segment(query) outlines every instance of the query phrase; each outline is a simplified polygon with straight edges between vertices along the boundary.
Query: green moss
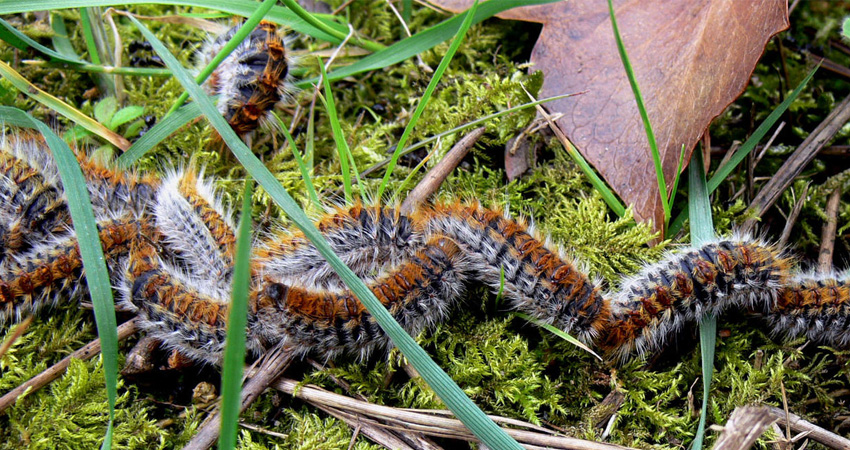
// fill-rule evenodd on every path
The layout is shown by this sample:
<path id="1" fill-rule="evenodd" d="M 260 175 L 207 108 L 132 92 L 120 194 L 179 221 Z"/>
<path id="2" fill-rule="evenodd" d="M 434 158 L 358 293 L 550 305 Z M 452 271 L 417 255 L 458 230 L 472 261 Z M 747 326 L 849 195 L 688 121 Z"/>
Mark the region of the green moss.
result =
<path id="1" fill-rule="evenodd" d="M 471 285 L 463 305 L 447 322 L 417 337 L 436 360 L 485 411 L 538 423 L 550 423 L 585 438 L 600 439 L 609 414 L 616 413 L 610 442 L 642 448 L 682 448 L 692 441 L 701 394 L 699 353 L 692 330 L 686 330 L 664 354 L 649 362 L 635 361 L 618 368 L 599 363 L 581 350 L 505 312 L 505 306 L 481 286 Z M 615 289 L 619 280 L 673 247 L 667 240 L 648 247 L 657 238 L 648 226 L 614 216 L 554 141 L 547 142 L 531 175 L 508 183 L 500 166 L 503 144 L 527 126 L 535 112 L 528 110 L 485 123 L 487 130 L 469 158 L 447 179 L 436 198 L 447 201 L 463 199 L 507 210 L 514 216 L 523 216 Z M 780 382 L 784 383 L 790 401 L 826 428 L 838 427 L 846 408 L 831 393 L 850 380 L 849 354 L 826 348 L 797 349 L 801 342 L 777 344 L 748 319 L 722 318 L 719 326 L 730 334 L 719 341 L 710 412 L 711 421 L 722 424 L 735 407 L 747 403 L 781 404 Z M 530 32 L 520 23 L 494 20 L 472 27 L 411 137 L 411 144 L 467 122 L 528 101 L 523 86 L 536 95 L 542 83 L 542 73 L 527 74 L 516 43 Z M 447 42 L 409 61 L 332 83 L 342 127 L 360 171 L 388 158 L 431 77 L 420 63 L 435 68 L 448 46 Z M 98 445 L 106 426 L 102 369 L 97 361 L 75 362 L 65 377 L 29 396 L 0 419 L 0 448 L 90 448 Z M 266 394 L 241 417 L 286 438 L 242 429 L 239 446 L 246 449 L 305 448 L 347 449 L 353 433 L 348 426 L 283 394 Z M 91 314 L 72 307 L 43 314 L 0 361 L 0 392 L 13 388 L 94 337 Z M 191 438 L 204 416 L 190 407 L 183 413 L 161 404 L 172 401 L 142 387 L 121 388 L 115 442 L 117 448 L 181 448 Z M 368 362 L 338 361 L 335 367 L 307 375 L 306 380 L 340 392 L 332 377 L 342 378 L 353 393 L 387 406 L 443 408 L 429 387 L 400 369 L 404 360 L 393 350 L 388 359 L 379 356 Z M 214 146 L 210 127 L 201 121 L 177 132 L 139 162 L 139 169 L 159 170 L 170 165 L 196 164 L 220 179 L 226 200 L 233 204 L 246 176 L 225 150 Z M 772 108 L 809 68 L 795 52 L 786 53 L 790 73 L 787 81 L 770 65 L 757 67 L 754 86 L 718 120 L 711 137 L 719 146 L 744 137 Z M 838 82 L 816 79 L 820 87 L 804 94 L 790 113 L 795 119 L 757 168 L 756 176 L 769 176 L 848 90 Z M 787 212 L 811 178 L 810 199 L 800 216 L 798 247 L 811 250 L 819 244 L 826 197 L 836 188 L 847 189 L 847 173 L 833 174 L 828 163 L 816 161 L 779 204 Z M 327 114 L 317 102 L 312 179 L 325 203 L 339 203 L 339 166 Z M 356 0 L 343 14 L 363 36 L 387 44 L 397 41 L 403 31 L 384 0 Z M 81 94 L 96 83 L 89 74 L 19 65 L 24 76 L 87 113 L 94 107 Z M 282 137 L 260 135 L 252 147 L 292 196 L 307 205 L 305 186 L 289 149 L 280 152 Z M 124 77 L 129 104 L 144 105 L 146 114 L 162 117 L 182 91 L 178 83 L 170 78 Z M 740 170 L 717 192 L 713 207 L 716 231 L 725 234 L 744 219 L 745 195 L 735 196 L 746 184 L 746 170 Z M 193 27 L 152 21 L 148 23 L 185 65 L 192 66 L 192 51 L 204 35 Z M 0 102 L 29 110 L 44 120 L 49 114 L 0 79 Z M 309 53 L 330 48 L 326 43 L 299 38 L 296 42 L 305 76 L 317 75 L 317 62 Z M 260 188 L 255 192 L 255 215 L 261 229 L 283 217 Z M 410 189 L 423 174 L 414 175 L 411 185 L 400 186 L 422 153 L 401 160 L 387 192 Z M 48 46 L 51 33 L 30 14 L 11 21 L 26 33 Z M 409 26 L 415 33 L 446 18 L 430 9 L 416 7 Z M 199 11 L 156 5 L 131 7 L 132 12 L 152 16 Z M 435 153 L 426 167 L 433 165 L 462 136 L 461 132 L 427 148 Z M 296 107 L 309 108 L 310 89 L 305 89 L 280 116 L 288 123 Z M 829 28 L 809 7 L 800 6 L 798 21 Z M 625 396 L 623 405 L 614 411 L 600 403 L 614 390 Z M 0 57 L 7 61 L 35 57 L 0 45 Z M 132 26 L 119 19 L 119 30 L 125 43 L 140 37 Z M 839 208 L 839 230 L 850 228 L 850 211 L 845 200 Z M 306 145 L 305 119 L 300 120 L 295 146 L 304 153 Z M 78 27 L 69 27 L 74 48 L 86 58 Z M 377 177 L 364 179 L 364 193 L 375 193 Z M 76 10 L 61 11 L 69 24 L 79 19 Z M 378 448 L 360 436 L 354 449 Z M 841 131 L 837 143 L 846 143 L 850 128 Z M 157 420 L 173 421 L 170 426 L 155 427 Z M 778 50 L 769 48 L 768 61 Z"/>

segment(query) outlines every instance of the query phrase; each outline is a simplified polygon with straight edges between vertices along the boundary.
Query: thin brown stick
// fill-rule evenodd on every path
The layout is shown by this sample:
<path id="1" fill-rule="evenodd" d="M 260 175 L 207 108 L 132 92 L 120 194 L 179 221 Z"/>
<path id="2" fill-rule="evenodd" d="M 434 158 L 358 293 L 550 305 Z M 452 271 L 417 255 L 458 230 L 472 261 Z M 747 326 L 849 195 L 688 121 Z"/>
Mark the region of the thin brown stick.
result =
<path id="1" fill-rule="evenodd" d="M 810 185 L 807 183 L 804 188 L 799 199 L 797 201 L 791 211 L 787 219 L 778 243 L 780 247 L 784 247 L 787 243 L 791 233 L 793 226 L 796 222 L 804 204 L 806 203 L 808 191 Z"/>
<path id="2" fill-rule="evenodd" d="M 485 132 L 485 127 L 479 127 L 468 133 L 455 144 L 440 162 L 435 165 L 425 176 L 421 182 L 409 193 L 401 206 L 400 210 L 402 214 L 408 214 L 412 212 L 432 194 L 436 191 L 446 178 L 458 165 L 477 141 Z"/>
<path id="3" fill-rule="evenodd" d="M 244 411 L 274 380 L 278 378 L 289 365 L 294 357 L 294 353 L 287 347 L 278 347 L 269 352 L 264 358 L 257 370 L 253 371 L 253 376 L 244 384 L 241 395 L 241 403 L 240 412 Z M 184 450 L 208 450 L 217 440 L 220 432 L 221 422 L 221 413 L 220 409 L 208 417 L 200 427 L 198 432 L 184 448 Z"/>
<path id="4" fill-rule="evenodd" d="M 776 421 L 776 417 L 771 413 L 770 409 L 765 407 L 743 406 L 735 409 L 727 422 L 723 427 L 723 431 L 714 445 L 713 450 L 744 450 L 749 449 L 758 437 L 760 437 L 769 426 Z"/>
<path id="5" fill-rule="evenodd" d="M 296 380 L 280 379 L 273 384 L 275 388 L 315 405 L 340 409 L 350 414 L 359 414 L 367 418 L 434 436 L 449 436 L 459 439 L 478 442 L 476 437 L 457 419 L 444 418 L 413 410 L 399 409 L 356 400 L 345 396 L 325 391 L 312 385 L 300 386 Z M 505 428 L 506 432 L 521 444 L 559 449 L 582 450 L 623 450 L 628 448 L 616 445 L 589 441 L 575 438 L 533 431 Z"/>
<path id="6" fill-rule="evenodd" d="M 775 407 L 769 407 L 772 414 L 778 417 L 778 423 L 783 426 L 787 423 L 792 431 L 799 433 L 803 433 L 808 432 L 807 437 L 820 443 L 830 448 L 838 450 L 850 450 L 850 440 L 847 439 L 818 426 L 811 423 L 790 412 L 787 419 L 783 410 Z"/>
<path id="7" fill-rule="evenodd" d="M 1 359 L 12 346 L 16 340 L 20 338 L 32 322 L 33 320 L 33 316 L 29 316 L 24 320 L 16 327 L 14 332 L 9 336 L 7 338 L 0 347 L 0 357 Z"/>
<path id="8" fill-rule="evenodd" d="M 842 192 L 840 188 L 834 190 L 829 196 L 826 207 L 826 212 L 827 220 L 823 227 L 818 262 L 819 271 L 823 273 L 828 273 L 833 268 L 833 258 L 834 248 L 837 226 L 837 215 Z"/>
<path id="9" fill-rule="evenodd" d="M 832 139 L 835 135 L 850 119 L 850 95 L 838 104 L 833 110 L 785 162 L 771 179 L 763 186 L 750 205 L 750 209 L 755 211 L 757 216 L 760 216 L 777 201 L 781 194 L 793 181 L 816 155 L 821 148 Z M 750 231 L 755 224 L 755 219 L 750 219 L 741 227 L 746 231 Z"/>
<path id="10" fill-rule="evenodd" d="M 64 373 L 70 363 L 71 359 L 87 360 L 101 352 L 101 344 L 99 338 L 92 341 L 34 377 L 0 397 L 0 415 L 18 400 L 25 392 L 29 394 L 38 390 L 59 377 Z M 138 318 L 133 318 L 119 326 L 117 330 L 118 336 L 118 340 L 120 341 L 135 333 L 138 328 Z"/>

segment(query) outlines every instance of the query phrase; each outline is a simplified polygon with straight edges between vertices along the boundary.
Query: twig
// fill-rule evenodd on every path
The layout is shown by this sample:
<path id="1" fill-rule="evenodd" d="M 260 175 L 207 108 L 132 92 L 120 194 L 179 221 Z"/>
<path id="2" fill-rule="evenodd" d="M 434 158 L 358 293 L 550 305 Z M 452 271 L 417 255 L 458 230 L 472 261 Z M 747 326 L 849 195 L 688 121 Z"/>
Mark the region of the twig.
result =
<path id="1" fill-rule="evenodd" d="M 750 448 L 757 438 L 761 436 L 764 432 L 776 419 L 769 408 L 764 407 L 744 406 L 735 409 L 727 422 L 723 427 L 723 431 L 714 445 L 713 450 L 745 450 Z"/>
<path id="2" fill-rule="evenodd" d="M 428 435 L 448 437 L 474 442 L 478 441 L 459 420 L 434 416 L 420 411 L 394 408 L 356 400 L 345 396 L 325 391 L 310 385 L 299 385 L 298 381 L 287 379 L 279 379 L 273 387 L 315 405 L 340 409 L 349 414 L 359 414 L 366 417 L 360 420 L 372 419 L 387 422 L 386 426 L 394 426 Z M 505 428 L 506 432 L 519 442 L 529 448 L 533 446 L 575 450 L 624 450 L 629 448 L 617 445 L 590 441 L 534 431 Z"/>
<path id="3" fill-rule="evenodd" d="M 294 357 L 293 352 L 287 347 L 277 347 L 268 353 L 249 381 L 244 384 L 241 396 L 242 398 L 240 412 L 245 410 L 267 388 L 289 365 Z M 221 423 L 221 413 L 220 409 L 208 417 L 200 427 L 198 432 L 184 448 L 184 450 L 205 450 L 210 448 L 218 439 Z"/>
<path id="4" fill-rule="evenodd" d="M 794 224 L 795 224 L 804 204 L 806 203 L 808 192 L 810 185 L 808 182 L 804 188 L 799 199 L 797 201 L 791 211 L 787 219 L 782 233 L 778 242 L 780 247 L 784 247 L 787 243 L 791 233 Z"/>
<path id="5" fill-rule="evenodd" d="M 29 316 L 24 320 L 16 327 L 14 332 L 9 336 L 7 338 L 0 347 L 0 357 L 1 359 L 12 346 L 16 340 L 20 338 L 32 322 L 33 320 L 33 316 Z"/>
<path id="6" fill-rule="evenodd" d="M 99 339 L 95 339 L 78 350 L 11 391 L 0 397 L 0 413 L 4 412 L 5 410 L 16 402 L 18 398 L 25 394 L 30 394 L 38 390 L 59 377 L 64 373 L 70 363 L 71 359 L 87 360 L 98 354 L 101 350 L 101 344 Z M 117 330 L 119 341 L 124 339 L 136 332 L 138 328 L 138 318 L 133 318 L 119 326 Z"/>
<path id="7" fill-rule="evenodd" d="M 409 214 L 435 192 L 447 177 L 458 165 L 477 141 L 484 134 L 486 127 L 479 127 L 466 135 L 455 144 L 441 161 L 428 172 L 423 179 L 407 196 L 400 209 L 402 214 Z"/>
<path id="8" fill-rule="evenodd" d="M 773 407 L 769 407 L 771 413 L 778 417 L 778 423 L 781 425 L 789 424 L 792 431 L 799 433 L 808 432 L 807 437 L 816 441 L 832 449 L 850 450 L 850 440 L 849 440 L 827 430 L 811 423 L 790 412 L 787 419 L 785 417 L 785 411 L 779 408 Z"/>
<path id="9" fill-rule="evenodd" d="M 750 205 L 750 209 L 755 211 L 757 216 L 760 216 L 777 201 L 782 192 L 786 189 L 815 156 L 822 147 L 832 139 L 835 135 L 850 119 L 850 95 L 837 106 L 833 110 L 785 162 L 771 179 L 764 185 Z M 744 231 L 750 231 L 755 224 L 755 219 L 749 219 L 742 227 Z"/>
<path id="10" fill-rule="evenodd" d="M 826 212 L 827 220 L 823 227 L 818 262 L 819 271 L 822 273 L 827 273 L 832 270 L 834 246 L 837 227 L 837 216 L 842 190 L 838 187 L 829 196 L 826 207 Z"/>

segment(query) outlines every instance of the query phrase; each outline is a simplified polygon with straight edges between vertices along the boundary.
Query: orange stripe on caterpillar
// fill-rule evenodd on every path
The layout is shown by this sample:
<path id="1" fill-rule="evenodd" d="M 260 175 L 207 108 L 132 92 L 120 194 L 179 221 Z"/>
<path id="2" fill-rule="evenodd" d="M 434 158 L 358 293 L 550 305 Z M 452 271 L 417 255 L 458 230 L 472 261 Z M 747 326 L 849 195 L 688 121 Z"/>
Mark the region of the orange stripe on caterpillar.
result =
<path id="1" fill-rule="evenodd" d="M 500 289 L 504 273 L 504 292 L 514 308 L 527 313 L 538 319 L 577 334 L 583 339 L 589 341 L 602 329 L 609 313 L 607 304 L 601 294 L 601 289 L 570 259 L 547 248 L 541 238 L 533 234 L 524 223 L 505 217 L 504 212 L 456 203 L 449 205 L 436 205 L 424 208 L 413 216 L 418 228 L 423 229 L 425 234 L 447 236 L 458 244 L 469 261 L 469 269 L 472 274 L 495 290 Z"/>
<path id="2" fill-rule="evenodd" d="M 377 348 L 385 347 L 389 340 L 362 303 L 347 289 L 335 291 L 321 290 L 315 291 L 266 279 L 252 295 L 251 306 L 250 333 L 260 336 L 267 346 L 281 340 L 299 353 L 311 353 L 332 357 L 340 353 L 367 355 Z M 406 331 L 415 335 L 425 327 L 443 320 L 449 309 L 463 289 L 464 275 L 462 268 L 463 255 L 457 245 L 445 238 L 434 238 L 402 264 L 368 283 L 369 288 Z"/>
<path id="3" fill-rule="evenodd" d="M 850 344 L 850 287 L 847 280 L 838 277 L 818 275 L 799 275 L 779 290 L 775 307 L 765 314 L 775 334 L 785 335 L 791 338 L 800 336 L 804 336 L 813 341 L 844 347 Z"/>
<path id="4" fill-rule="evenodd" d="M 293 62 L 288 56 L 285 40 L 281 36 L 275 24 L 263 21 L 251 33 L 216 69 L 204 85 L 205 90 L 212 95 L 219 95 L 218 108 L 238 135 L 244 135 L 250 133 L 265 123 L 272 123 L 268 119 L 271 110 L 292 91 L 288 76 Z M 209 63 L 214 57 L 243 25 L 237 25 L 206 44 L 198 53 L 198 65 L 202 67 Z"/>
<path id="5" fill-rule="evenodd" d="M 421 230 L 416 229 L 410 219 L 394 208 L 357 205 L 347 208 L 338 208 L 322 217 L 316 225 L 334 251 L 360 278 L 372 279 L 383 270 L 395 266 L 407 258 L 423 245 Z M 343 283 L 311 242 L 300 232 L 291 233 L 285 229 L 261 244 L 254 252 L 261 277 L 274 279 L 284 284 L 301 286 L 308 289 L 340 289 Z"/>
<path id="6" fill-rule="evenodd" d="M 658 348 L 686 323 L 699 321 L 708 314 L 720 314 L 731 307 L 742 306 L 768 311 L 773 307 L 780 289 L 788 283 L 792 261 L 777 247 L 746 239 L 719 241 L 672 255 L 657 263 L 644 268 L 640 274 L 623 282 L 618 292 L 609 294 L 612 314 L 597 343 L 604 350 L 617 353 L 624 358 L 635 352 L 641 353 Z"/>
<path id="7" fill-rule="evenodd" d="M 53 305 L 63 298 L 78 298 L 86 293 L 83 267 L 76 238 L 72 235 L 66 235 L 35 247 L 30 251 L 7 264 L 0 276 L 0 324 L 13 317 L 18 320 L 25 314 L 37 311 L 46 305 Z M 143 222 L 133 219 L 125 219 L 99 223 L 101 245 L 114 282 L 120 273 L 119 267 L 129 254 L 131 243 L 141 236 L 152 232 Z"/>

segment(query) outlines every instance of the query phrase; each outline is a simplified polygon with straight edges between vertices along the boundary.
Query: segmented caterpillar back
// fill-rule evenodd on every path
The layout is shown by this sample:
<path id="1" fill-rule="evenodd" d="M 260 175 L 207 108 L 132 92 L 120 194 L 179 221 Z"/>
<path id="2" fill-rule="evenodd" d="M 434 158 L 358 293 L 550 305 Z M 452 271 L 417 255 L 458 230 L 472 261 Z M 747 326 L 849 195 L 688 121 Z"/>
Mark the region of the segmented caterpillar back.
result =
<path id="1" fill-rule="evenodd" d="M 269 119 L 271 110 L 293 90 L 289 82 L 289 72 L 294 62 L 289 56 L 286 44 L 275 24 L 263 21 L 215 70 L 202 87 L 211 95 L 219 95 L 218 108 L 239 136 L 247 134 L 264 124 L 274 124 Z M 243 25 L 237 25 L 214 39 L 207 42 L 198 53 L 197 60 L 200 67 L 205 67 Z"/>
<path id="2" fill-rule="evenodd" d="M 732 307 L 752 307 L 766 312 L 772 309 L 779 289 L 789 283 L 791 260 L 777 247 L 746 238 L 741 238 L 730 241 L 724 240 L 674 254 L 655 264 L 648 266 L 636 276 L 626 280 L 616 292 L 607 295 L 611 304 L 611 316 L 598 343 L 604 350 L 618 353 L 623 360 L 634 352 L 641 353 L 659 348 L 664 341 L 686 324 L 698 321 L 708 314 L 719 314 Z"/>

